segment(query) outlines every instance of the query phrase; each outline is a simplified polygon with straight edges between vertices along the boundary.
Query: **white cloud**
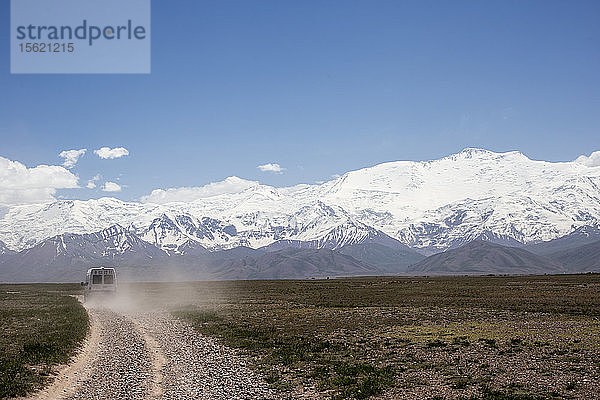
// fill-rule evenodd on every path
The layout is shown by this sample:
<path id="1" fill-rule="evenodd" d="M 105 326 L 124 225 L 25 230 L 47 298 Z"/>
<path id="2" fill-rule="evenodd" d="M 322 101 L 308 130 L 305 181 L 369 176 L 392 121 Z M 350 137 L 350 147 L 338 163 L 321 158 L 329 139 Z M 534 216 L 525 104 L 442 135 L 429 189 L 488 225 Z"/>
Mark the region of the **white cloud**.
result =
<path id="1" fill-rule="evenodd" d="M 92 189 L 96 188 L 96 184 L 95 182 L 100 180 L 102 175 L 98 174 L 91 179 L 87 182 L 86 187 L 90 189 Z"/>
<path id="2" fill-rule="evenodd" d="M 102 191 L 107 192 L 120 192 L 122 188 L 119 184 L 113 182 L 107 181 L 109 182 L 105 182 L 104 187 L 103 185 Z"/>
<path id="3" fill-rule="evenodd" d="M 223 181 L 211 183 L 201 187 L 190 187 L 170 188 L 165 190 L 161 189 L 156 189 L 152 191 L 150 195 L 144 196 L 141 199 L 142 202 L 149 203 L 157 203 L 159 204 L 173 202 L 189 202 L 200 199 L 218 195 L 238 193 L 260 184 L 258 182 L 245 180 L 234 176 L 227 178 Z"/>
<path id="4" fill-rule="evenodd" d="M 59 155 L 59 157 L 64 158 L 63 166 L 68 168 L 72 168 L 78 161 L 80 157 L 81 157 L 86 153 L 87 149 L 82 149 L 78 150 L 72 149 L 74 150 L 68 150 L 62 151 Z"/>
<path id="5" fill-rule="evenodd" d="M 74 188 L 78 188 L 78 180 L 77 176 L 61 166 L 40 165 L 32 168 L 28 168 L 23 164 L 19 162 L 0 157 L 0 204 L 22 204 L 48 202 L 55 200 L 56 189 Z"/>
<path id="6" fill-rule="evenodd" d="M 129 155 L 129 151 L 125 148 L 123 147 L 119 147 L 111 149 L 112 148 L 107 147 L 103 147 L 101 148 L 93 151 L 97 155 L 102 159 L 113 159 L 118 158 Z"/>
<path id="7" fill-rule="evenodd" d="M 263 172 L 269 172 L 282 173 L 285 169 L 286 168 L 282 168 L 279 164 L 275 163 L 268 163 L 266 164 L 257 166 L 258 169 Z"/>
<path id="8" fill-rule="evenodd" d="M 596 152 L 592 152 L 590 156 L 580 155 L 575 161 L 575 162 L 591 167 L 595 167 L 600 166 L 600 151 L 594 151 Z"/>

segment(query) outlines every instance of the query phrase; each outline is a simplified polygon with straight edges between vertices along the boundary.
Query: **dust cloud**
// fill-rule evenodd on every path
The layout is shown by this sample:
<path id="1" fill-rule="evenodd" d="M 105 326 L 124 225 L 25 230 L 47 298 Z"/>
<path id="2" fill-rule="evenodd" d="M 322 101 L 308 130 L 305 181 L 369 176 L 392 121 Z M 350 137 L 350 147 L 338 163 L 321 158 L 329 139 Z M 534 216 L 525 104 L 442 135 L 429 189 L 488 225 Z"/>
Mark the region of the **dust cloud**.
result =
<path id="1" fill-rule="evenodd" d="M 179 311 L 197 307 L 214 306 L 227 301 L 228 294 L 218 289 L 219 283 L 196 279 L 203 277 L 198 275 L 191 277 L 188 271 L 171 268 L 154 271 L 148 269 L 122 270 L 115 268 L 117 272 L 117 289 L 115 293 L 105 293 L 101 295 L 89 295 L 85 302 L 87 307 L 98 308 L 107 308 L 121 314 L 139 312 L 164 312 Z"/>

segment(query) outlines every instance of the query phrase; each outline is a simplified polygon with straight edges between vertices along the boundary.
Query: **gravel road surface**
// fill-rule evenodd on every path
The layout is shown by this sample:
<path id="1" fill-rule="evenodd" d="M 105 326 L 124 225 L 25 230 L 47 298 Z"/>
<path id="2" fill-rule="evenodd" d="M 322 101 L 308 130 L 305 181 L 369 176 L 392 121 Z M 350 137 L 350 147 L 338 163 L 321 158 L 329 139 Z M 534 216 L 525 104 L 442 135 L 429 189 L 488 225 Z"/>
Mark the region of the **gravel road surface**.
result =
<path id="1" fill-rule="evenodd" d="M 228 399 L 281 399 L 280 395 L 271 390 L 263 380 L 246 367 L 245 360 L 230 349 L 221 345 L 213 339 L 200 335 L 190 326 L 163 312 L 136 312 L 86 305 L 91 318 L 91 332 L 84 347 L 70 364 L 60 371 L 52 385 L 31 397 L 38 399 Z"/>

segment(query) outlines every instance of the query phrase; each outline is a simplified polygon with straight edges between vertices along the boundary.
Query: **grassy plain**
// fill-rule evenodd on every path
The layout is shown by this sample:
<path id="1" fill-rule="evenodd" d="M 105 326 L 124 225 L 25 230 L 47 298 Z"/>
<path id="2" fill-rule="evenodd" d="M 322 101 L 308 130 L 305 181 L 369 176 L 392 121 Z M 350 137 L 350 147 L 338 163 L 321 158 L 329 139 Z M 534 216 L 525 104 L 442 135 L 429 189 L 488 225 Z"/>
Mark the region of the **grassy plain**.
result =
<path id="1" fill-rule="evenodd" d="M 239 349 L 254 360 L 253 366 L 264 374 L 270 384 L 284 391 L 309 391 L 333 398 L 417 398 L 512 399 L 591 398 L 600 392 L 600 275 L 562 275 L 556 276 L 505 277 L 374 278 L 294 281 L 243 281 L 185 284 L 172 286 L 168 291 L 193 300 L 194 306 L 175 307 L 175 314 L 190 321 L 203 334 L 220 338 L 225 344 Z M 146 287 L 158 299 L 157 288 Z"/>
<path id="2" fill-rule="evenodd" d="M 51 379 L 53 366 L 67 362 L 86 335 L 88 328 L 88 316 L 85 310 L 75 298 L 68 295 L 80 292 L 80 286 L 72 284 L 26 284 L 22 285 L 0 285 L 0 398 L 12 397 L 24 395 L 48 383 Z"/>
<path id="3" fill-rule="evenodd" d="M 512 277 L 397 277 L 288 281 L 249 281 L 121 284 L 131 303 L 168 311 L 191 322 L 199 332 L 215 337 L 246 355 L 272 386 L 293 395 L 301 391 L 332 399 L 354 398 L 511 399 L 594 398 L 600 390 L 600 274 Z M 84 337 L 88 326 L 86 311 L 68 294 L 79 293 L 78 285 L 0 285 L 0 397 L 21 395 L 49 381 L 52 366 L 66 361 Z"/>

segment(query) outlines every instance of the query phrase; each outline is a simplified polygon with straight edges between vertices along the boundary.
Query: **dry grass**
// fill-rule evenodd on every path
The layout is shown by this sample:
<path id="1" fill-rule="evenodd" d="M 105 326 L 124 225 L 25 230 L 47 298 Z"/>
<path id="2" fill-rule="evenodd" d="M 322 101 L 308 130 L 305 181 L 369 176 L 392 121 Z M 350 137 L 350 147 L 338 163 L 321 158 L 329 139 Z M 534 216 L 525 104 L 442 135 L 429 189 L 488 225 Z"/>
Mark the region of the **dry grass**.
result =
<path id="1" fill-rule="evenodd" d="M 67 362 L 77 347 L 84 340 L 88 327 L 88 317 L 86 311 L 76 299 L 68 295 L 80 289 L 78 285 L 30 285 L 0 285 L 0 368 L 0 398 L 12 397 L 24 395 L 51 381 L 53 365 Z"/>
<path id="2" fill-rule="evenodd" d="M 248 281 L 136 284 L 121 286 L 134 303 L 166 309 L 189 321 L 203 334 L 214 336 L 245 353 L 272 386 L 289 393 L 307 390 L 332 398 L 424 398 L 507 399 L 593 398 L 600 389 L 600 274 L 520 277 L 384 278 L 290 281 Z M 11 393 L 23 392 L 44 382 L 44 366 L 66 360 L 85 333 L 87 319 L 71 298 L 62 295 L 77 289 L 73 286 L 0 285 L 3 330 L 0 345 L 7 361 L 17 356 L 19 363 L 2 366 L 5 394 L 9 375 L 22 380 Z M 77 329 L 72 330 L 73 321 L 78 321 Z"/>
<path id="3" fill-rule="evenodd" d="M 201 283 L 185 286 L 189 294 L 197 293 L 194 305 L 177 309 L 176 314 L 191 321 L 200 332 L 221 338 L 224 343 L 247 353 L 272 385 L 286 391 L 314 388 L 327 397 L 338 398 L 396 397 L 518 399 L 541 398 L 584 398 L 600 391 L 598 379 L 600 368 L 600 275 L 595 275 L 524 277 L 392 278 L 373 278 L 311 281 L 256 281 Z"/>

